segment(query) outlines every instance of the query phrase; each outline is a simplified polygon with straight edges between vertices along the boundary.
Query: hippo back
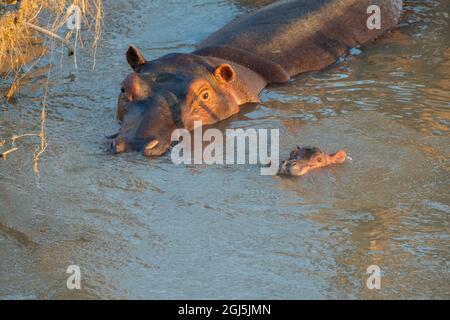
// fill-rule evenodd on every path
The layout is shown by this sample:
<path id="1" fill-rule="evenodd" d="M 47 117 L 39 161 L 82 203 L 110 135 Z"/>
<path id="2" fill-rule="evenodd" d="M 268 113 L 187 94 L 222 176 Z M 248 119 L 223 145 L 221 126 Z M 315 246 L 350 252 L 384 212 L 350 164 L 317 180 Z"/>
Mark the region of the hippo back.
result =
<path id="1" fill-rule="evenodd" d="M 402 0 L 292 0 L 277 2 L 236 20 L 211 35 L 199 45 L 198 49 L 209 48 L 217 46 L 234 48 L 255 55 L 279 65 L 291 76 L 310 71 L 320 70 L 333 63 L 350 48 L 370 41 L 396 26 L 402 7 Z M 370 30 L 367 26 L 367 21 L 370 16 L 366 11 L 370 5 L 378 5 L 381 10 L 381 29 L 374 29 Z"/>

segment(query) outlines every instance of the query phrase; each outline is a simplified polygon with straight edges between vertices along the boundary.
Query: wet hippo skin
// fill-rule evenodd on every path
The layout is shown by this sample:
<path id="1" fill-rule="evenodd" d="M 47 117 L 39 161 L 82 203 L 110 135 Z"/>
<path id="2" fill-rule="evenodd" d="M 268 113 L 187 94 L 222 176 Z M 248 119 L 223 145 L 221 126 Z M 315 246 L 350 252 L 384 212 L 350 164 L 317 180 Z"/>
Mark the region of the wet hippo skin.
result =
<path id="1" fill-rule="evenodd" d="M 111 139 L 112 152 L 142 151 L 146 156 L 158 156 L 164 154 L 171 145 L 171 133 L 177 128 L 194 129 L 194 123 L 199 120 L 205 125 L 217 123 L 239 112 L 241 106 L 248 103 L 258 103 L 261 90 L 271 83 L 285 83 L 298 74 L 322 69 L 333 63 L 351 48 L 370 41 L 396 26 L 402 7 L 402 0 L 296 0 L 276 2 L 237 19 L 211 35 L 198 45 L 194 52 L 169 54 L 148 62 L 138 48 L 131 46 L 127 52 L 127 60 L 134 71 L 123 81 L 117 109 L 117 118 L 121 124 L 121 130 Z M 381 10 L 381 28 L 370 30 L 367 26 L 368 15 L 367 10 L 370 5 L 378 5 Z"/>

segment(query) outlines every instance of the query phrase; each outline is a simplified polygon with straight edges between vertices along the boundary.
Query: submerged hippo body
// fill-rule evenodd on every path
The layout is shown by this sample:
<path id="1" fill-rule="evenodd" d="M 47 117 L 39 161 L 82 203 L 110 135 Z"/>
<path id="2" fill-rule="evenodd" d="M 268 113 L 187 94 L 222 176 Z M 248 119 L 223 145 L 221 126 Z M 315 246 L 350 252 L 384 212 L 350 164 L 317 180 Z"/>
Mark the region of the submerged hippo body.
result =
<path id="1" fill-rule="evenodd" d="M 127 59 L 134 72 L 125 79 L 122 85 L 117 111 L 117 118 L 123 125 L 112 141 L 113 151 L 117 153 L 135 150 L 144 152 L 146 156 L 161 155 L 170 147 L 172 131 L 177 128 L 194 129 L 194 121 L 201 121 L 204 125 L 216 123 L 238 113 L 241 105 L 259 102 L 259 93 L 270 83 L 286 83 L 294 76 L 304 72 L 320 70 L 333 63 L 350 48 L 373 40 L 397 24 L 402 5 L 402 0 L 295 0 L 277 2 L 238 19 L 216 32 L 200 43 L 195 51 L 189 54 L 179 53 L 170 54 L 149 62 L 136 47 L 130 47 L 127 53 Z M 381 29 L 370 30 L 367 26 L 369 15 L 366 10 L 372 5 L 378 5 L 381 10 Z"/>

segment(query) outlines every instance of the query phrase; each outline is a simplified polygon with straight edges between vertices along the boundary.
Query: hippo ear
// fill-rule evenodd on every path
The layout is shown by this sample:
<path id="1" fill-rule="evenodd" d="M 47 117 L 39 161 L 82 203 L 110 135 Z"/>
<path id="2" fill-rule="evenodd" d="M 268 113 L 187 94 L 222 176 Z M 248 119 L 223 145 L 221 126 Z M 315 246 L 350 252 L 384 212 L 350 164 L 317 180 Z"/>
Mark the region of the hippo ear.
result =
<path id="1" fill-rule="evenodd" d="M 215 77 L 219 84 L 225 84 L 230 83 L 235 80 L 236 76 L 236 74 L 234 70 L 231 65 L 227 64 L 222 64 L 217 67 L 216 68 L 214 72 Z"/>
<path id="2" fill-rule="evenodd" d="M 331 156 L 332 160 L 333 158 L 334 163 L 339 163 L 337 164 L 344 163 L 347 157 L 347 155 L 345 151 L 342 150 L 332 155 Z"/>
<path id="3" fill-rule="evenodd" d="M 138 71 L 139 67 L 147 62 L 140 50 L 136 47 L 134 46 L 130 46 L 127 51 L 126 56 L 128 62 L 134 71 Z"/>

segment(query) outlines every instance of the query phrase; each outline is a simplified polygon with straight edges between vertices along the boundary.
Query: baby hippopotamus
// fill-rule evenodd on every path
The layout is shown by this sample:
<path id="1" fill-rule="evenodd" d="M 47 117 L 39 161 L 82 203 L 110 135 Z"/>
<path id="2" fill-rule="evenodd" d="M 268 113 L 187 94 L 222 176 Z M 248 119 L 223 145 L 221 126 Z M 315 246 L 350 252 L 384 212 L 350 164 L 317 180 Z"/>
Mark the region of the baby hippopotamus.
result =
<path id="1" fill-rule="evenodd" d="M 345 151 L 341 150 L 333 154 L 328 155 L 316 147 L 303 147 L 297 146 L 297 148 L 291 152 L 289 159 L 281 162 L 278 173 L 279 175 L 300 176 L 307 174 L 311 170 L 328 166 L 334 164 L 339 164 L 345 162 L 347 155 Z"/>

